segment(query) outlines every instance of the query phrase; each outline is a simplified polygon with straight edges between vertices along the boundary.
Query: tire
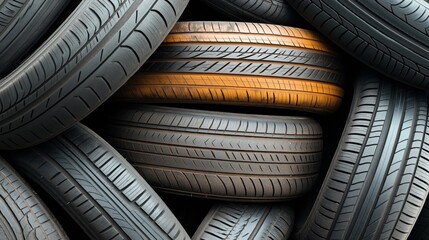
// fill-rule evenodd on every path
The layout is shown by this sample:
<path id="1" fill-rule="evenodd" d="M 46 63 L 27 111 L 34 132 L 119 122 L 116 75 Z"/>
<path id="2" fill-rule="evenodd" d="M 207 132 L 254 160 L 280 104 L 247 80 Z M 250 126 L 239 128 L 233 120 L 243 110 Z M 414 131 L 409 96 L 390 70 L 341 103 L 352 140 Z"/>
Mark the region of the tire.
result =
<path id="1" fill-rule="evenodd" d="M 235 20 L 247 22 L 266 23 L 270 23 L 284 25 L 289 25 L 293 24 L 298 21 L 300 17 L 285 1 L 281 0 L 202 0 L 205 4 L 211 7 L 219 12 L 223 13 L 228 16 Z"/>
<path id="2" fill-rule="evenodd" d="M 306 193 L 312 186 L 317 176 L 320 165 L 322 146 L 322 133 L 320 125 L 312 119 L 302 117 L 285 117 L 237 114 L 219 112 L 137 105 L 138 106 L 122 106 L 117 110 L 111 110 L 109 123 L 103 128 L 103 133 L 108 141 L 121 153 L 154 188 L 171 193 L 217 199 L 224 199 L 242 201 L 279 201 L 298 197 Z"/>
<path id="3" fill-rule="evenodd" d="M 291 5 L 307 20 L 328 37 L 349 53 L 369 66 L 390 77 L 412 86 L 424 89 L 429 89 L 429 46 L 429 33 L 427 29 L 429 20 L 426 16 L 429 12 L 429 4 L 426 0 L 382 1 L 355 1 L 341 0 L 337 1 L 323 0 L 287 0 Z"/>
<path id="4" fill-rule="evenodd" d="M 401 85 L 382 80 L 373 74 L 364 74 L 355 81 L 355 90 L 352 105 L 347 123 L 336 152 L 321 188 L 309 214 L 299 214 L 305 222 L 299 226 L 296 235 L 297 239 L 407 239 L 424 203 L 428 193 L 427 169 L 429 152 L 428 103 L 427 95 L 423 92 Z"/>
<path id="5" fill-rule="evenodd" d="M 46 32 L 69 3 L 69 0 L 48 1 L 38 0 L 34 1 L 30 0 L 5 0 L 0 3 L 0 76 L 2 77 L 13 69 L 25 56 Z"/>
<path id="6" fill-rule="evenodd" d="M 292 208 L 284 204 L 248 204 L 227 203 L 215 205 L 209 212 L 199 227 L 194 234 L 193 240 L 254 240 L 287 240 L 293 228 L 294 212 Z"/>
<path id="7" fill-rule="evenodd" d="M 25 239 L 47 239 L 51 240 L 68 239 L 68 238 L 55 218 L 32 189 L 4 159 L 0 157 L 0 217 L 0 239 L 6 240 Z"/>
<path id="8" fill-rule="evenodd" d="M 3 79 L 0 85 L 0 149 L 15 149 L 33 146 L 54 137 L 63 131 L 72 126 L 96 108 L 133 75 L 163 40 L 187 4 L 187 0 L 90 0 L 82 2 L 63 24 L 40 48 L 12 73 Z"/>
<path id="9" fill-rule="evenodd" d="M 161 199 L 138 173 L 133 169 L 131 165 L 110 146 L 94 133 L 82 125 L 78 124 L 52 140 L 36 147 L 9 153 L 9 157 L 14 165 L 24 174 L 41 187 L 62 205 L 63 207 L 82 228 L 91 239 L 190 239 L 176 218 Z"/>
<path id="10" fill-rule="evenodd" d="M 273 25 L 246 23 L 224 22 L 182 22 L 177 24 L 161 46 L 143 67 L 141 72 L 136 75 L 121 89 L 117 95 L 119 99 L 140 102 L 179 102 L 229 104 L 287 108 L 319 112 L 333 112 L 339 107 L 343 97 L 342 76 L 339 71 L 338 60 L 328 45 L 316 34 L 307 30 Z"/>

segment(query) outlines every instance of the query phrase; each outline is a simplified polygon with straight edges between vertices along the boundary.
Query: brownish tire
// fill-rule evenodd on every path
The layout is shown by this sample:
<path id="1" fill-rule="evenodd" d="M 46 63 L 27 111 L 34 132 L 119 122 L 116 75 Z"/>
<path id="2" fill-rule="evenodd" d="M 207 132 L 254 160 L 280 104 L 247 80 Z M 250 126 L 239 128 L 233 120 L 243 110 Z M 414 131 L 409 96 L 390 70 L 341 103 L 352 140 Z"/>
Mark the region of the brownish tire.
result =
<path id="1" fill-rule="evenodd" d="M 242 114 L 140 105 L 136 104 L 109 110 L 110 120 L 101 130 L 106 138 L 137 170 L 154 188 L 171 193 L 209 198 L 242 201 L 279 201 L 298 197 L 308 192 L 312 187 L 317 177 L 321 161 L 322 141 L 322 130 L 319 124 L 312 119 L 304 117 L 288 117 Z"/>
<path id="2" fill-rule="evenodd" d="M 338 108 L 343 98 L 342 79 L 339 69 L 338 61 L 330 47 L 325 43 L 320 36 L 310 31 L 296 28 L 265 24 L 226 22 L 183 22 L 177 24 L 161 46 L 137 74 L 121 89 L 117 95 L 120 99 L 142 102 L 178 102 L 232 104 L 287 108 L 303 110 L 313 112 L 332 112 Z"/>

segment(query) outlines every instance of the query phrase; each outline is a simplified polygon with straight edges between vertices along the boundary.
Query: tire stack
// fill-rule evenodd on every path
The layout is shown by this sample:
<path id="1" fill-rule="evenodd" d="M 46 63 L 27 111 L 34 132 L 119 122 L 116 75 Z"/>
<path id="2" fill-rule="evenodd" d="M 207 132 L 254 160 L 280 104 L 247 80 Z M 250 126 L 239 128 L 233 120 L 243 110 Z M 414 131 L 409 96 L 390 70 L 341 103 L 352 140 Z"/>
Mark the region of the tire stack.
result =
<path id="1" fill-rule="evenodd" d="M 427 239 L 429 235 L 429 126 L 428 98 L 429 52 L 429 2 L 422 0 L 383 1 L 273 0 L 202 0 L 161 0 L 2 0 L 0 4 L 0 188 L 0 239 L 184 239 L 319 239 Z M 91 117 L 81 121 L 100 107 Z"/>
<path id="2" fill-rule="evenodd" d="M 322 160 L 323 140 L 321 125 L 310 116 L 333 113 L 340 107 L 343 97 L 345 84 L 338 57 L 335 52 L 318 34 L 308 30 L 268 23 L 205 21 L 178 22 L 163 43 L 143 66 L 115 95 L 116 104 L 112 104 L 105 113 L 103 127 L 99 129 L 100 134 L 121 153 L 156 190 L 167 193 L 215 200 L 212 208 L 193 235 L 193 239 L 289 239 L 294 225 L 294 200 L 306 195 L 312 188 L 317 180 Z M 274 1 L 265 7 L 266 1 L 252 1 L 265 3 L 257 10 L 245 8 L 239 20 L 248 21 L 259 20 L 265 22 L 284 20 L 291 10 L 282 1 Z M 206 1 L 225 10 L 228 15 L 242 8 L 233 1 Z M 271 109 L 272 114 L 254 114 L 261 107 Z M 272 14 L 273 19 L 263 19 L 264 13 L 275 10 Z M 296 18 L 291 14 L 291 20 L 279 22 L 286 24 Z"/>

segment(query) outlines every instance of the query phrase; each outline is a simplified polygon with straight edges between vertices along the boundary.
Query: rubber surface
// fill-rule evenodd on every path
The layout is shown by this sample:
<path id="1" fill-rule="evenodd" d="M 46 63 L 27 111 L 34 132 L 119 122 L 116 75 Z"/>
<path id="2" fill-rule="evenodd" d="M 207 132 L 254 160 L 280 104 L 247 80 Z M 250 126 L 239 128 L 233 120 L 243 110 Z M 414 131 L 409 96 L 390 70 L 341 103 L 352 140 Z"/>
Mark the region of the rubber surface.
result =
<path id="1" fill-rule="evenodd" d="M 308 111 L 325 112 L 335 111 L 341 103 L 343 95 L 342 85 L 343 81 L 337 57 L 327 44 L 315 33 L 301 29 L 275 25 L 229 22 L 181 22 L 176 25 L 160 47 L 143 67 L 141 72 L 134 76 L 118 93 L 117 97 L 123 100 L 154 102 L 181 102 L 250 105 L 289 108 Z"/>
<path id="2" fill-rule="evenodd" d="M 322 142 L 322 133 L 320 125 L 312 119 L 300 117 L 284 117 L 238 114 L 219 112 L 137 105 L 121 106 L 117 109 L 110 109 L 111 120 L 101 129 L 106 138 L 137 170 L 155 188 L 172 193 L 212 198 L 248 201 L 278 201 L 297 197 L 306 193 L 312 186 L 317 176 L 321 160 Z"/>
<path id="3" fill-rule="evenodd" d="M 0 4 L 0 76 L 3 76 L 14 68 L 24 57 L 47 31 L 68 4 L 69 0 L 58 0 L 54 1 L 48 0 L 3 0 Z"/>
<path id="4" fill-rule="evenodd" d="M 28 239 L 47 239 L 52 240 L 69 239 L 55 218 L 32 189 L 4 159 L 0 157 L 0 239 L 5 240 Z"/>
<path id="5" fill-rule="evenodd" d="M 78 124 L 52 140 L 36 147 L 9 153 L 10 160 L 19 170 L 38 184 L 55 199 L 59 202 L 88 235 L 92 239 L 189 239 L 184 229 L 162 200 L 138 173 L 134 170 L 130 164 L 109 145 L 97 135 L 82 125 Z"/>
<path id="6" fill-rule="evenodd" d="M 192 239 L 197 240 L 203 239 L 210 240 L 286 240 L 288 239 L 293 227 L 294 213 L 293 209 L 285 204 L 243 204 L 226 203 L 216 205 L 211 209 L 195 233 Z"/>
<path id="7" fill-rule="evenodd" d="M 361 76 L 356 79 L 354 96 L 351 109 L 347 123 L 336 152 L 324 181 L 309 215 L 299 214 L 305 222 L 302 226 L 298 226 L 297 239 L 407 239 L 423 206 L 429 190 L 429 182 L 427 178 L 429 158 L 428 98 L 424 92 L 413 89 L 381 79 L 377 76 L 369 73 Z"/>
<path id="8" fill-rule="evenodd" d="M 323 33 L 349 53 L 372 68 L 404 83 L 424 89 L 429 89 L 429 33 L 428 29 L 429 19 L 429 2 L 424 0 L 397 0 L 375 1 L 364 0 L 358 1 L 340 0 L 336 1 L 326 0 L 287 0 L 301 15 Z"/>
<path id="9" fill-rule="evenodd" d="M 282 25 L 289 25 L 294 23 L 298 21 L 300 17 L 285 1 L 281 0 L 203 0 L 204 3 L 211 7 L 219 12 L 223 13 L 231 18 L 239 21 L 261 23 L 272 23 Z"/>
<path id="10" fill-rule="evenodd" d="M 0 82 L 0 149 L 12 149 L 28 147 L 42 142 L 55 136 L 73 125 L 87 115 L 96 108 L 133 75 L 162 41 L 176 21 L 187 4 L 187 0 L 93 0 L 82 1 L 78 7 L 50 38 L 19 67 Z"/>

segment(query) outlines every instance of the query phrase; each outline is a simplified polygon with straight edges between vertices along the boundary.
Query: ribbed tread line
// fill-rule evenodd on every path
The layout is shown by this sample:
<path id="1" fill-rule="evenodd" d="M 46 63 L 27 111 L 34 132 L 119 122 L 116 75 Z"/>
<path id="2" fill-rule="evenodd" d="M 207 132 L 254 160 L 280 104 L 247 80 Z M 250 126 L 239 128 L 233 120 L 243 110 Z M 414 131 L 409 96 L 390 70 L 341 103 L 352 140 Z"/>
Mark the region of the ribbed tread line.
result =
<path id="1" fill-rule="evenodd" d="M 270 116 L 250 114 L 241 114 L 211 111 L 206 111 L 187 109 L 185 115 L 177 115 L 177 109 L 149 105 L 139 106 L 139 104 L 123 104 L 120 109 L 114 109 L 121 114 L 114 115 L 110 115 L 108 122 L 120 126 L 132 126 L 137 128 L 154 129 L 159 129 L 169 131 L 173 129 L 179 132 L 220 134 L 224 135 L 235 136 L 264 137 L 287 139 L 289 135 L 296 139 L 305 139 L 312 138 L 316 139 L 322 136 L 322 130 L 314 120 L 304 117 L 290 117 Z M 127 116 L 133 116 L 131 119 Z"/>
<path id="2" fill-rule="evenodd" d="M 7 73 L 11 71 L 32 48 L 50 27 L 65 8 L 70 0 L 50 1 L 43 0 L 37 1 L 13 0 L 4 0 L 0 6 L 0 75 L 4 76 Z"/>
<path id="3" fill-rule="evenodd" d="M 348 52 L 369 66 L 393 78 L 410 85 L 424 89 L 429 85 L 428 76 L 429 71 L 428 46 L 429 32 L 427 28 L 428 23 L 429 5 L 426 1 L 414 1 L 410 0 L 390 1 L 357 2 L 343 1 L 307 0 L 303 1 L 289 0 L 287 1 L 305 18 L 331 39 Z"/>
<path id="4" fill-rule="evenodd" d="M 255 239 L 267 239 L 275 240 L 288 239 L 292 229 L 294 218 L 294 212 L 292 208 L 286 205 L 274 204 L 270 205 L 262 204 L 257 205 L 253 204 L 226 203 L 213 206 L 194 234 L 192 240 L 207 239 L 247 239 L 251 240 Z"/>
<path id="5" fill-rule="evenodd" d="M 319 192 L 318 197 L 304 225 L 299 228 L 296 237 L 302 239 L 350 238 L 381 239 L 404 239 L 408 237 L 427 196 L 429 186 L 427 182 L 422 184 L 419 170 L 428 164 L 424 151 L 424 146 L 428 144 L 428 123 L 427 98 L 424 93 L 384 81 L 375 76 L 367 74 L 358 79 L 351 111 L 348 122 L 327 176 Z"/>
<path id="6" fill-rule="evenodd" d="M 38 162 L 30 165 L 30 177 L 52 194 L 61 202 L 70 203 L 66 209 L 84 228 L 92 236 L 96 238 L 111 239 L 121 236 L 125 238 L 138 239 L 189 239 L 183 228 L 168 208 L 151 188 L 131 166 L 114 150 L 100 138 L 82 125 L 77 125 L 56 138 L 34 149 L 25 150 L 13 153 L 13 159 L 20 168 L 29 168 L 27 161 Z M 68 184 L 70 188 L 62 187 L 63 193 L 55 192 L 60 190 L 53 186 L 58 177 L 65 178 L 59 183 Z M 54 165 L 41 163 L 43 159 L 36 155 L 36 151 L 49 157 L 51 161 L 55 161 Z M 51 181 L 45 181 L 35 175 L 45 176 L 47 174 L 54 174 Z M 57 172 L 52 168 L 57 165 Z M 31 175 L 31 171 L 39 173 Z"/>
<path id="7" fill-rule="evenodd" d="M 344 82 L 339 61 L 333 50 L 316 34 L 302 29 L 264 24 L 259 24 L 224 22 L 181 22 L 176 25 L 160 47 L 142 68 L 141 73 L 136 74 L 117 94 L 118 99 L 130 101 L 211 103 L 224 104 L 240 104 L 299 109 L 304 111 L 327 112 L 336 110 L 340 105 L 344 92 L 342 88 Z"/>
<path id="8" fill-rule="evenodd" d="M 63 131 L 88 114 L 98 106 L 128 79 L 143 63 L 161 42 L 182 12 L 188 0 L 177 0 L 170 2 L 163 0 L 144 1 L 136 0 L 98 0 L 96 1 L 83 1 L 56 32 L 14 72 L 2 80 L 0 87 L 0 110 L 1 114 L 0 127 L 0 148 L 20 148 L 41 142 Z M 159 13 L 163 14 L 168 26 L 159 23 L 161 19 Z M 104 81 L 90 81 L 98 78 Z"/>
<path id="9" fill-rule="evenodd" d="M 113 146 L 125 156 L 153 187 L 164 190 L 181 194 L 189 194 L 214 198 L 245 199 L 257 201 L 287 199 L 302 195 L 310 189 L 316 177 L 320 166 L 322 146 L 320 125 L 308 118 L 249 116 L 234 114 L 225 114 L 222 118 L 218 112 L 137 105 L 128 105 L 112 109 L 111 114 L 113 121 L 107 120 L 100 131 Z M 254 137 L 252 132 L 267 134 L 264 138 Z M 209 131 L 204 130 L 208 128 L 216 130 L 216 135 Z M 277 123 L 282 124 L 283 128 L 274 127 Z M 250 129 L 246 124 L 255 125 Z M 215 121 L 218 125 L 214 126 Z"/>
<path id="10" fill-rule="evenodd" d="M 3 239 L 16 239 L 23 238 L 28 239 L 32 238 L 37 239 L 50 239 L 54 240 L 65 239 L 69 239 L 55 218 L 52 214 L 30 187 L 6 161 L 0 157 L 0 201 L 2 207 L 0 211 L 0 237 Z"/>

